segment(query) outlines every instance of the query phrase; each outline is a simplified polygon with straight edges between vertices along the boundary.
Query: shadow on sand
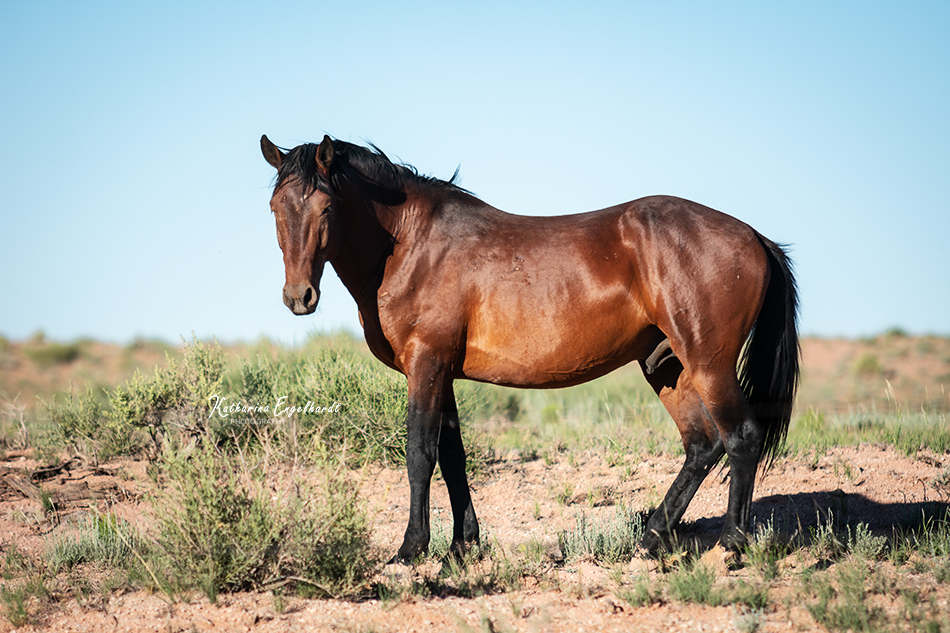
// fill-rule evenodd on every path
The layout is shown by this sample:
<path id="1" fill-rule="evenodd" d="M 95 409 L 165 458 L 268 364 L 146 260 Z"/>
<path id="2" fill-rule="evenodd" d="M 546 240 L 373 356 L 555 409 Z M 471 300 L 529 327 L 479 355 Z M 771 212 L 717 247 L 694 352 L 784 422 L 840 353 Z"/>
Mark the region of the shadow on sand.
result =
<path id="1" fill-rule="evenodd" d="M 879 503 L 860 494 L 846 493 L 840 490 L 767 496 L 754 501 L 752 508 L 752 524 L 754 529 L 771 521 L 776 531 L 790 538 L 800 537 L 808 541 L 818 525 L 826 525 L 829 519 L 837 530 L 864 523 L 874 534 L 889 535 L 918 528 L 927 521 L 950 517 L 950 504 L 938 501 Z M 703 518 L 682 524 L 677 532 L 682 538 L 698 540 L 704 547 L 712 547 L 724 525 L 724 516 Z"/>

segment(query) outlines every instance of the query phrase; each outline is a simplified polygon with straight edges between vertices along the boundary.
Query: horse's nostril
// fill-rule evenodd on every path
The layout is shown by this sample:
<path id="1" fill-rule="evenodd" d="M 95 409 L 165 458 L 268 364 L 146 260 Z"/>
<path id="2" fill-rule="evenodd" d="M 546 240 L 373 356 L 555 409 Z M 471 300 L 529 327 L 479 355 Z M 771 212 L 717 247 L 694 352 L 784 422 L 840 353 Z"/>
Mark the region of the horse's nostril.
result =
<path id="1" fill-rule="evenodd" d="M 316 307 L 319 300 L 320 293 L 312 284 L 306 283 L 292 284 L 285 285 L 283 293 L 283 300 L 286 306 L 296 314 L 300 315 L 312 313 Z"/>

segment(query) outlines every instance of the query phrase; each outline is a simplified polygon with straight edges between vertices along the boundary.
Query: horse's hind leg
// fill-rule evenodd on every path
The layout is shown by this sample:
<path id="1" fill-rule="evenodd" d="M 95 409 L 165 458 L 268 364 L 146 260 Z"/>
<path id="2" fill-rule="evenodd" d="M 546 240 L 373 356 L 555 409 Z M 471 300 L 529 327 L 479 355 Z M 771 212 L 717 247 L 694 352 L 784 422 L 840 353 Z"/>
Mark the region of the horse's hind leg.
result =
<path id="1" fill-rule="evenodd" d="M 464 552 L 469 544 L 479 543 L 479 531 L 466 474 L 466 457 L 461 437 L 459 415 L 451 383 L 449 383 L 444 394 L 442 419 L 439 442 L 439 465 L 448 490 L 453 514 L 453 537 L 449 554 L 458 555 Z"/>
<path id="2" fill-rule="evenodd" d="M 649 552 L 656 553 L 659 549 L 668 545 L 672 531 L 680 521 L 688 505 L 710 471 L 723 455 L 724 447 L 716 429 L 714 422 L 678 359 L 674 356 L 650 373 L 644 361 L 640 361 L 645 377 L 657 393 L 674 420 L 681 434 L 686 455 L 685 463 L 666 494 L 664 500 L 648 521 L 642 544 Z"/>
<path id="3" fill-rule="evenodd" d="M 694 377 L 697 387 L 715 423 L 729 459 L 730 471 L 730 488 L 725 524 L 718 543 L 726 549 L 737 550 L 746 544 L 749 529 L 754 481 L 763 447 L 765 434 L 761 425 L 756 419 L 742 392 L 735 374 L 725 369 L 717 373 L 712 371 L 701 376 Z"/>

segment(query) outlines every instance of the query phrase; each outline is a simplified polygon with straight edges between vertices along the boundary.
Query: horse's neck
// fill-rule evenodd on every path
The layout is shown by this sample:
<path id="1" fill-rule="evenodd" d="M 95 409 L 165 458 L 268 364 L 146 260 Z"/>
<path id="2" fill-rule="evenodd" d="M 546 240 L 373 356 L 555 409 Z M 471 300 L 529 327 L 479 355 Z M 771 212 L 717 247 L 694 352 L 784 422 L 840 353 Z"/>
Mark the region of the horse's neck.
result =
<path id="1" fill-rule="evenodd" d="M 357 302 L 361 310 L 376 310 L 377 291 L 382 281 L 386 263 L 397 244 L 412 242 L 432 219 L 432 209 L 440 203 L 422 192 L 409 190 L 400 204 L 392 205 L 370 200 L 364 191 L 355 186 L 345 186 L 340 192 L 338 213 L 343 220 L 342 244 L 337 257 L 331 262 L 344 284 Z"/>
<path id="2" fill-rule="evenodd" d="M 341 235 L 341 246 L 331 263 L 344 285 L 356 301 L 362 312 L 376 302 L 376 292 L 382 279 L 386 261 L 392 252 L 395 239 L 390 229 L 384 226 L 379 220 L 378 213 L 387 213 L 386 209 L 380 210 L 371 207 L 342 205 L 338 212 L 343 219 Z"/>

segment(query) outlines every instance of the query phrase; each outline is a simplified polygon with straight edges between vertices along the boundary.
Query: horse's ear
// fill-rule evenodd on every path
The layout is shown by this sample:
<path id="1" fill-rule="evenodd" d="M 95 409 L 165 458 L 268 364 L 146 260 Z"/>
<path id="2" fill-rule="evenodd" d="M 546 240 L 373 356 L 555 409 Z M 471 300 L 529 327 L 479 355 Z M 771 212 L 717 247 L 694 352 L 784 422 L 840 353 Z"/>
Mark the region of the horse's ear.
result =
<path id="1" fill-rule="evenodd" d="M 279 169 L 284 157 L 284 155 L 277 146 L 272 143 L 265 135 L 262 135 L 260 142 L 263 156 L 268 163 L 276 169 Z"/>
<path id="2" fill-rule="evenodd" d="M 325 135 L 317 150 L 316 160 L 319 172 L 325 177 L 328 177 L 330 168 L 335 156 L 335 152 L 332 139 L 327 135 Z"/>

